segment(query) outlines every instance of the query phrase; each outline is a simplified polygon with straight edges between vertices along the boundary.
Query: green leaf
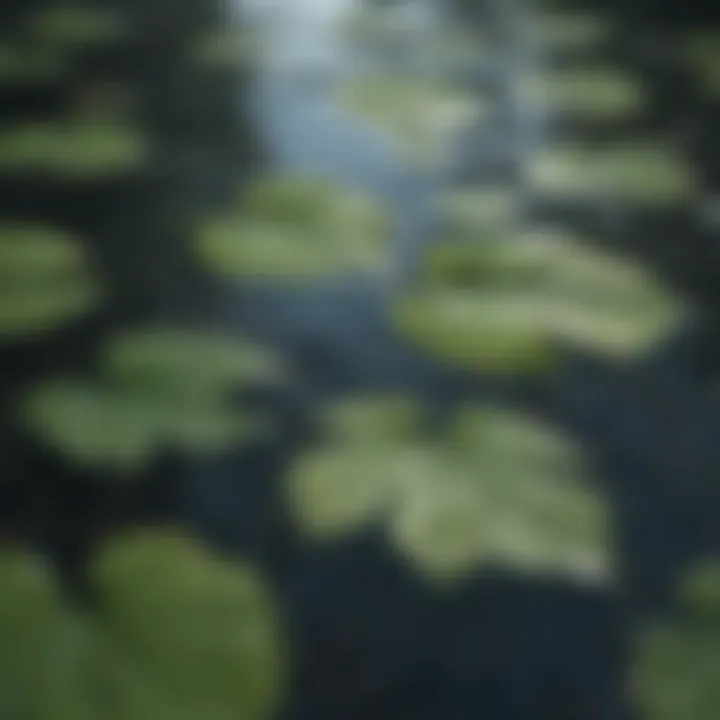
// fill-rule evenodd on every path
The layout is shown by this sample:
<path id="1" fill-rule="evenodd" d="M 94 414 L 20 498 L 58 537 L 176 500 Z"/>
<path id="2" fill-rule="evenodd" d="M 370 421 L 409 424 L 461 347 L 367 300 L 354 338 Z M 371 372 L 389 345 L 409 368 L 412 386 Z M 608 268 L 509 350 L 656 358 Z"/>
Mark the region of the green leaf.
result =
<path id="1" fill-rule="evenodd" d="M 477 187 L 471 186 L 457 188 L 447 191 L 441 199 L 442 212 L 451 234 L 468 235 L 476 236 L 481 232 L 502 230 L 508 227 L 519 216 L 522 209 L 522 199 L 518 188 L 498 186 L 492 187 L 482 185 Z"/>
<path id="2" fill-rule="evenodd" d="M 343 537 L 356 531 L 369 522 L 382 516 L 392 495 L 396 460 L 394 455 L 362 447 L 330 448 L 305 452 L 294 463 L 288 481 L 288 496 L 290 505 L 296 518 L 303 530 L 314 540 L 330 540 Z"/>
<path id="3" fill-rule="evenodd" d="M 192 720 L 201 717 L 211 720 L 264 720 L 274 710 L 283 676 L 281 628 L 272 595 L 259 574 L 244 563 L 218 558 L 194 539 L 173 529 L 135 529 L 111 540 L 93 560 L 89 578 L 99 601 L 92 611 L 81 611 L 69 605 L 60 595 L 50 571 L 34 556 L 8 549 L 0 558 L 0 577 L 4 591 L 0 597 L 0 707 L 4 717 L 44 720 Z"/>
<path id="4" fill-rule="evenodd" d="M 28 85 L 40 84 L 59 80 L 68 69 L 69 65 L 67 59 L 59 53 L 54 53 L 46 47 L 35 47 L 19 41 L 7 42 L 0 43 L 0 84 L 5 85 L 23 84 Z"/>
<path id="5" fill-rule="evenodd" d="M 705 561 L 699 563 L 691 568 L 683 579 L 680 588 L 679 594 L 684 611 L 696 621 L 715 626 L 720 636 L 720 564 L 716 561 Z"/>
<path id="6" fill-rule="evenodd" d="M 642 111 L 646 101 L 641 83 L 626 72 L 609 68 L 591 66 L 586 68 L 579 67 L 545 72 L 526 78 L 523 84 L 523 92 L 530 101 L 548 111 L 579 117 L 610 121 L 618 121 L 630 118 Z"/>
<path id="7" fill-rule="evenodd" d="M 76 238 L 60 230 L 40 225 L 11 224 L 0 227 L 0 339 L 29 338 L 57 327 L 89 311 L 98 304 L 102 294 L 98 281 L 92 275 L 84 248 Z"/>
<path id="8" fill-rule="evenodd" d="M 569 201 L 584 201 L 611 200 L 619 205 L 660 206 L 681 203 L 694 196 L 700 181 L 692 164 L 671 148 L 649 144 L 628 143 L 607 148 L 588 148 L 567 146 L 543 151 L 527 165 L 527 180 L 538 195 Z"/>
<path id="9" fill-rule="evenodd" d="M 281 682 L 282 648 L 277 612 L 270 591 L 252 568 L 236 559 L 223 559 L 179 531 L 142 529 L 110 542 L 97 557 L 90 574 L 103 599 L 103 622 L 111 636 L 141 668 L 200 716 L 214 718 L 265 718 L 273 710 Z"/>
<path id="10" fill-rule="evenodd" d="M 552 52 L 559 52 L 600 48 L 607 40 L 612 30 L 608 16 L 595 12 L 544 10 L 533 18 L 531 24 L 531 30 L 538 43 Z"/>
<path id="11" fill-rule="evenodd" d="M 715 626 L 712 630 L 704 626 L 688 625 L 678 622 L 668 622 L 647 627 L 641 632 L 637 645 L 634 663 L 634 681 L 638 705 L 650 720 L 715 720 L 720 705 L 720 634 Z"/>
<path id="12" fill-rule="evenodd" d="M 37 42 L 65 46 L 80 46 L 105 43 L 123 36 L 125 28 L 123 18 L 118 14 L 106 9 L 81 4 L 76 6 L 64 5 L 42 10 L 32 18 L 27 29 L 30 37 Z"/>
<path id="13" fill-rule="evenodd" d="M 409 293 L 397 300 L 393 308 L 393 322 L 401 335 L 408 338 L 418 349 L 443 361 L 476 371 L 503 372 L 544 371 L 554 365 L 554 345 L 545 328 L 537 322 L 536 309 L 531 299 L 519 298 L 499 298 L 488 293 L 484 294 L 468 291 L 443 289 Z"/>
<path id="14" fill-rule="evenodd" d="M 11 173 L 39 173 L 54 178 L 86 180 L 98 180 L 135 170 L 143 165 L 148 158 L 149 150 L 143 137 L 129 128 L 94 122 L 61 124 L 28 124 L 0 132 L 0 172 Z"/>
<path id="15" fill-rule="evenodd" d="M 323 410 L 322 418 L 330 433 L 340 441 L 358 442 L 362 440 L 371 443 L 397 443 L 412 437 L 419 429 L 422 417 L 421 408 L 417 402 L 406 397 L 395 395 L 361 397 L 356 397 L 332 403 Z"/>
<path id="16" fill-rule="evenodd" d="M 706 92 L 711 99 L 720 98 L 720 35 L 715 31 L 702 30 L 704 31 L 689 33 L 682 45 L 680 51 L 686 62 L 695 73 L 699 80 L 701 88 Z"/>
<path id="17" fill-rule="evenodd" d="M 169 449 L 182 452 L 216 452 L 243 440 L 258 429 L 257 423 L 219 398 L 183 395 L 179 390 L 175 395 L 144 392 L 140 389 L 124 390 L 101 384 L 84 384 L 67 381 L 57 381 L 39 385 L 25 399 L 22 409 L 24 420 L 43 442 L 70 461 L 92 469 L 117 470 L 124 476 L 134 476 L 146 469 L 158 452 Z"/>
<path id="18" fill-rule="evenodd" d="M 687 309 L 662 284 L 630 259 L 623 259 L 551 228 L 473 244 L 463 241 L 447 242 L 430 249 L 418 285 L 398 297 L 392 310 L 395 326 L 420 349 L 445 361 L 475 370 L 510 371 L 546 370 L 551 366 L 559 342 L 574 344 L 611 357 L 624 357 L 651 345 L 681 321 Z"/>
<path id="19" fill-rule="evenodd" d="M 191 57 L 201 66 L 218 68 L 243 66 L 255 60 L 258 56 L 262 48 L 258 37 L 245 30 L 232 29 L 213 33 L 203 37 L 191 48 Z"/>
<path id="20" fill-rule="evenodd" d="M 582 582 L 605 583 L 614 577 L 610 554 L 608 506 L 591 484 L 583 456 L 565 436 L 523 416 L 494 410 L 465 410 L 453 424 L 449 436 L 431 440 L 416 432 L 391 438 L 367 434 L 364 424 L 354 435 L 340 433 L 334 442 L 306 451 L 296 459 L 288 479 L 288 501 L 299 526 L 315 541 L 330 541 L 350 535 L 373 522 L 384 521 L 390 541 L 397 551 L 435 584 L 452 586 L 483 563 L 501 564 L 523 572 L 567 575 Z"/>
<path id="21" fill-rule="evenodd" d="M 234 389 L 259 381 L 278 383 L 286 378 L 288 370 L 276 354 L 261 346 L 239 339 L 227 337 L 205 331 L 197 331 L 168 327 L 147 327 L 115 335 L 104 349 L 101 362 L 105 375 L 120 387 L 142 391 L 150 395 L 161 395 L 191 400 L 214 399 Z"/>
<path id="22" fill-rule="evenodd" d="M 69 381 L 56 381 L 37 385 L 25 400 L 22 409 L 23 419 L 43 442 L 70 461 L 94 469 L 106 467 L 117 468 L 124 473 L 140 472 L 150 461 L 162 439 L 162 429 L 154 412 L 155 408 L 144 398 L 115 393 L 93 384 L 82 384 Z"/>
<path id="23" fill-rule="evenodd" d="M 386 132 L 396 142 L 398 151 L 410 161 L 431 162 L 442 156 L 447 138 L 457 131 L 470 125 L 488 112 L 488 107 L 473 94 L 433 80 L 414 78 L 374 78 L 355 82 L 341 89 L 338 99 L 341 105 L 374 123 Z"/>
<path id="24" fill-rule="evenodd" d="M 265 178 L 250 186 L 245 195 L 240 209 L 227 215 L 209 219 L 201 229 L 198 247 L 200 257 L 210 270 L 224 275 L 258 277 L 306 278 L 350 271 L 384 270 L 389 262 L 386 250 L 391 229 L 387 212 L 375 202 L 355 192 L 342 189 L 314 179 L 293 176 L 282 178 Z"/>

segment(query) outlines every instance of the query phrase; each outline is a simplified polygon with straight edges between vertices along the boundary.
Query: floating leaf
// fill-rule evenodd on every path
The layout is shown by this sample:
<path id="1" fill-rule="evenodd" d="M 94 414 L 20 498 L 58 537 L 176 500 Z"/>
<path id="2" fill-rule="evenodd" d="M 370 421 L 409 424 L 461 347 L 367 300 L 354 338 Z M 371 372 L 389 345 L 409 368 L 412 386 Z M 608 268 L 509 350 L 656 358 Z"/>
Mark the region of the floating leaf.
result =
<path id="1" fill-rule="evenodd" d="M 533 371 L 547 368 L 554 358 L 553 343 L 546 330 L 537 320 L 532 299 L 498 297 L 473 291 L 451 290 L 430 290 L 414 294 L 408 292 L 396 302 L 393 311 L 393 323 L 403 336 L 410 338 L 419 349 L 447 362 L 478 370 L 502 372 Z"/>
<path id="2" fill-rule="evenodd" d="M 611 200 L 619 205 L 670 205 L 687 200 L 696 193 L 699 179 L 691 163 L 669 147 L 635 144 L 605 148 L 566 147 L 541 152 L 527 167 L 527 180 L 539 195 L 570 201 L 584 201 Z"/>
<path id="3" fill-rule="evenodd" d="M 488 108 L 474 95 L 433 80 L 411 78 L 393 79 L 372 78 L 351 83 L 340 91 L 339 101 L 343 106 L 374 123 L 387 132 L 396 142 L 401 153 L 405 154 L 409 160 L 433 161 L 442 154 L 447 139 L 458 130 L 468 126 L 484 115 Z"/>
<path id="4" fill-rule="evenodd" d="M 392 494 L 396 471 L 394 455 L 362 447 L 338 448 L 306 453 L 297 460 L 291 472 L 289 483 L 289 499 L 296 517 L 305 532 L 315 539 L 335 539 L 356 531 L 376 517 L 381 517 Z"/>
<path id="5" fill-rule="evenodd" d="M 680 598 L 684 609 L 693 619 L 716 625 L 720 636 L 720 564 L 716 561 L 706 561 L 699 564 L 691 569 L 683 580 L 680 590 Z"/>
<path id="6" fill-rule="evenodd" d="M 94 123 L 53 124 L 31 124 L 3 131 L 0 135 L 0 172 L 13 173 L 37 173 L 53 177 L 80 179 L 99 179 L 136 169 L 146 161 L 148 152 L 144 138 L 129 128 Z"/>
<path id="7" fill-rule="evenodd" d="M 258 57 L 261 48 L 259 38 L 244 30 L 233 29 L 220 32 L 214 32 L 198 41 L 192 49 L 192 56 L 197 63 L 206 67 L 233 67 L 246 65 Z"/>
<path id="8" fill-rule="evenodd" d="M 149 393 L 196 400 L 213 399 L 224 393 L 252 382 L 262 381 L 275 383 L 284 379 L 287 371 L 276 354 L 261 346 L 242 340 L 211 333 L 160 327 L 149 327 L 116 335 L 105 348 L 102 362 L 105 373 L 120 386 Z"/>
<path id="9" fill-rule="evenodd" d="M 116 466 L 128 472 L 136 471 L 149 462 L 161 440 L 161 430 L 153 413 L 154 408 L 146 399 L 114 394 L 92 384 L 75 384 L 68 381 L 48 383 L 38 387 L 28 396 L 23 411 L 29 425 L 45 443 L 68 459 L 89 467 Z"/>
<path id="10" fill-rule="evenodd" d="M 30 338 L 53 329 L 91 310 L 99 301 L 102 293 L 99 284 L 90 271 L 84 248 L 78 240 L 65 232 L 44 226 L 15 224 L 0 227 L 0 339 Z"/>
<path id="11" fill-rule="evenodd" d="M 376 203 L 354 192 L 348 191 L 311 179 L 292 177 L 279 179 L 269 178 L 260 181 L 249 188 L 239 211 L 207 221 L 200 234 L 198 250 L 203 261 L 212 271 L 225 275 L 239 275 L 259 277 L 305 278 L 359 270 L 383 270 L 388 262 L 386 251 L 390 227 L 387 212 Z"/>
<path id="12" fill-rule="evenodd" d="M 453 189 L 445 193 L 441 201 L 441 208 L 451 234 L 469 234 L 476 236 L 481 232 L 504 230 L 520 215 L 522 208 L 522 198 L 518 188 L 510 186 L 506 187 L 500 186 L 490 187 L 484 186 L 472 186 Z"/>
<path id="13" fill-rule="evenodd" d="M 36 48 L 17 41 L 11 43 L 6 41 L 0 45 L 0 84 L 4 85 L 25 84 L 38 84 L 57 81 L 68 70 L 68 63 L 66 58 L 59 54 L 53 53 L 46 47 Z"/>
<path id="14" fill-rule="evenodd" d="M 686 310 L 660 282 L 631 260 L 618 257 L 553 229 L 527 232 L 517 237 L 477 243 L 449 242 L 430 249 L 418 286 L 397 297 L 393 310 L 394 325 L 419 348 L 443 360 L 477 370 L 508 371 L 547 369 L 552 363 L 558 342 L 573 343 L 616 358 L 641 350 L 660 338 L 681 320 Z"/>
<path id="15" fill-rule="evenodd" d="M 28 27 L 28 31 L 33 40 L 43 43 L 76 46 L 105 43 L 114 40 L 123 35 L 125 27 L 122 16 L 107 9 L 83 5 L 65 5 L 46 9 L 35 15 Z"/>
<path id="16" fill-rule="evenodd" d="M 712 98 L 720 98 L 720 36 L 717 32 L 705 31 L 693 33 L 687 37 L 681 48 L 681 52 L 690 66 L 695 72 L 699 78 L 702 89 Z"/>
<path id="17" fill-rule="evenodd" d="M 234 558 L 224 559 L 214 555 L 192 538 L 179 532 L 147 529 L 126 534 L 109 543 L 97 557 L 90 574 L 103 600 L 103 620 L 108 631 L 148 673 L 202 717 L 246 717 L 253 720 L 269 716 L 278 698 L 281 670 L 281 644 L 277 612 L 269 589 L 251 567 Z"/>
<path id="18" fill-rule="evenodd" d="M 536 40 L 541 46 L 553 52 L 575 51 L 581 49 L 595 49 L 600 47 L 609 37 L 612 28 L 608 17 L 598 13 L 545 11 L 533 18 L 531 22 L 531 30 Z"/>
<path id="19" fill-rule="evenodd" d="M 215 452 L 244 439 L 257 428 L 244 414 L 219 399 L 204 400 L 196 396 L 189 398 L 176 393 L 175 398 L 168 393 L 129 392 L 98 384 L 83 384 L 59 381 L 39 386 L 27 397 L 23 407 L 23 415 L 30 428 L 50 447 L 73 462 L 92 469 L 116 469 L 124 475 L 134 475 L 144 470 L 158 452 L 167 449 L 189 452 Z"/>
<path id="20" fill-rule="evenodd" d="M 190 720 L 201 717 L 217 720 L 241 716 L 253 720 L 268 718 L 275 706 L 282 675 L 278 616 L 271 594 L 259 576 L 245 564 L 217 558 L 196 541 L 175 531 L 137 530 L 112 540 L 93 560 L 91 578 L 99 603 L 93 614 L 71 607 L 61 596 L 47 568 L 35 556 L 5 550 L 0 562 L 3 592 L 0 601 L 0 706 L 4 716 L 40 720 Z"/>
<path id="21" fill-rule="evenodd" d="M 602 120 L 617 121 L 629 118 L 641 111 L 645 103 L 645 99 L 641 83 L 626 72 L 600 67 L 589 67 L 549 71 L 527 79 L 523 85 L 523 93 L 535 104 L 547 110 L 565 115 Z"/>
<path id="22" fill-rule="evenodd" d="M 393 546 L 432 580 L 441 584 L 454 583 L 483 562 L 504 565 L 527 572 L 561 573 L 590 582 L 603 582 L 612 577 L 607 506 L 588 481 L 584 459 L 567 438 L 525 417 L 494 411 L 466 411 L 453 424 L 447 436 L 431 440 L 417 433 L 396 436 L 394 441 L 360 431 L 353 436 L 341 434 L 334 443 L 306 451 L 297 458 L 289 477 L 289 501 L 300 527 L 317 540 L 329 541 L 357 531 L 371 522 L 385 521 Z"/>
<path id="23" fill-rule="evenodd" d="M 634 678 L 638 705 L 650 720 L 714 720 L 720 707 L 720 635 L 716 627 L 711 631 L 702 625 L 689 625 L 679 621 L 647 627 L 641 634 L 634 664 Z"/>
<path id="24" fill-rule="evenodd" d="M 417 402 L 401 396 L 379 396 L 367 398 L 353 398 L 331 404 L 323 414 L 323 419 L 330 432 L 340 440 L 348 440 L 355 443 L 363 439 L 373 443 L 395 443 L 411 437 L 418 431 L 421 417 L 421 410 Z"/>

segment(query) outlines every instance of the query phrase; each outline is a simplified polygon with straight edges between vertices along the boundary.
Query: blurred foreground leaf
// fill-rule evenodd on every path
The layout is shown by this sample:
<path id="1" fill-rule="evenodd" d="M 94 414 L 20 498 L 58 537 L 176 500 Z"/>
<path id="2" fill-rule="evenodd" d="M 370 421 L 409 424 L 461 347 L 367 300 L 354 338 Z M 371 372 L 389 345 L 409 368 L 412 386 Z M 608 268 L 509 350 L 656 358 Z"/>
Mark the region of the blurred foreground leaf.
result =
<path id="1" fill-rule="evenodd" d="M 48 569 L 36 557 L 5 549 L 0 558 L 0 706 L 3 717 L 30 720 L 194 720 L 200 717 L 211 720 L 258 719 L 270 717 L 278 698 L 282 674 L 282 646 L 277 612 L 269 589 L 252 568 L 236 560 L 218 558 L 192 538 L 173 530 L 135 530 L 112 540 L 95 557 L 90 578 L 99 602 L 92 612 L 75 609 L 60 594 Z"/>

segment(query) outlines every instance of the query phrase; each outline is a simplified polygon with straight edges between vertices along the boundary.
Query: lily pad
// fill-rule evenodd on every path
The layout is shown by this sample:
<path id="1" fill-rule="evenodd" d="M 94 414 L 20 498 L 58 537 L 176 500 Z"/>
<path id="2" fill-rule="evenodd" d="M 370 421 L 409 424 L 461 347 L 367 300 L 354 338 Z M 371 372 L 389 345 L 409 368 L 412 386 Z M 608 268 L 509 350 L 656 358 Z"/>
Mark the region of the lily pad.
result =
<path id="1" fill-rule="evenodd" d="M 681 52 L 690 68 L 694 70 L 702 88 L 711 99 L 720 99 L 720 33 L 709 31 L 695 32 L 688 36 L 681 47 Z"/>
<path id="2" fill-rule="evenodd" d="M 600 200 L 610 200 L 620 206 L 672 206 L 692 198 L 699 189 L 700 179 L 694 165 L 671 147 L 651 144 L 628 143 L 607 148 L 590 148 L 578 146 L 569 146 L 541 151 L 527 166 L 526 175 L 531 187 L 539 196 L 571 202 L 596 202 Z"/>
<path id="3" fill-rule="evenodd" d="M 720 702 L 720 634 L 715 626 L 712 631 L 703 625 L 687 624 L 680 621 L 656 624 L 644 629 L 639 638 L 634 665 L 634 675 L 637 703 L 649 720 L 684 720 L 690 717 L 699 720 L 712 720 L 716 718 Z"/>
<path id="4" fill-rule="evenodd" d="M 220 32 L 215 32 L 203 38 L 192 47 L 192 56 L 199 65 L 206 67 L 241 67 L 253 62 L 259 55 L 262 48 L 261 43 L 258 37 L 245 30 L 234 29 Z"/>
<path id="5" fill-rule="evenodd" d="M 442 360 L 474 370 L 514 372 L 551 369 L 559 343 L 570 343 L 613 357 L 623 357 L 645 349 L 682 320 L 686 309 L 663 285 L 632 261 L 619 258 L 551 229 L 525 233 L 519 237 L 482 243 L 445 243 L 431 250 L 417 286 L 397 297 L 392 311 L 395 327 L 418 348 Z"/>
<path id="6" fill-rule="evenodd" d="M 450 234 L 477 236 L 479 233 L 494 232 L 506 230 L 521 214 L 523 207 L 523 201 L 520 188 L 511 186 L 491 186 L 481 185 L 454 188 L 446 192 L 441 199 L 441 209 Z"/>
<path id="7" fill-rule="evenodd" d="M 98 304 L 102 295 L 100 284 L 91 271 L 84 247 L 80 241 L 69 234 L 51 227 L 31 224 L 14 224 L 0 227 L 0 339 L 31 338 L 58 327 L 75 318 L 86 314 Z"/>
<path id="8" fill-rule="evenodd" d="M 124 35 L 126 26 L 122 16 L 108 9 L 79 4 L 75 6 L 65 4 L 45 9 L 35 14 L 28 25 L 27 32 L 34 41 L 45 44 L 75 47 L 100 44 L 115 40 Z"/>
<path id="9" fill-rule="evenodd" d="M 541 46 L 553 52 L 561 52 L 600 48 L 609 38 L 612 28 L 609 18 L 601 13 L 593 13 L 574 11 L 546 11 L 536 14 L 532 19 L 531 29 L 536 42 Z"/>
<path id="10" fill-rule="evenodd" d="M 523 92 L 531 102 L 547 111 L 575 117 L 609 121 L 619 121 L 631 118 L 642 110 L 646 102 L 641 83 L 625 71 L 609 68 L 597 67 L 579 68 L 547 71 L 528 78 L 523 85 Z"/>
<path id="11" fill-rule="evenodd" d="M 206 266 L 215 273 L 231 276 L 294 278 L 302 279 L 348 272 L 385 270 L 389 262 L 387 250 L 391 226 L 387 211 L 376 202 L 354 192 L 312 179 L 296 177 L 262 179 L 247 190 L 240 208 L 227 215 L 209 219 L 201 229 L 198 246 L 199 255 Z"/>
<path id="12" fill-rule="evenodd" d="M 680 588 L 680 598 L 684 612 L 697 621 L 715 625 L 720 636 L 720 561 L 716 560 L 702 562 L 692 567 L 684 578 Z"/>
<path id="13" fill-rule="evenodd" d="M 447 140 L 457 132 L 471 125 L 489 112 L 489 107 L 480 99 L 470 92 L 456 88 L 445 82 L 421 78 L 390 78 L 373 78 L 355 81 L 341 89 L 338 99 L 340 104 L 384 130 L 395 143 L 401 155 L 411 162 L 434 162 L 444 156 Z"/>
<path id="14" fill-rule="evenodd" d="M 483 564 L 503 565 L 525 572 L 569 575 L 583 582 L 602 583 L 611 579 L 613 572 L 610 556 L 608 508 L 589 481 L 584 459 L 567 439 L 529 419 L 506 412 L 474 410 L 462 413 L 446 435 L 430 441 L 419 433 L 405 434 L 395 440 L 375 439 L 361 432 L 309 450 L 299 456 L 289 475 L 288 500 L 299 525 L 313 540 L 327 542 L 355 533 L 370 523 L 385 523 L 392 546 L 421 572 L 439 585 L 451 585 Z"/>
<path id="15" fill-rule="evenodd" d="M 194 539 L 175 530 L 143 529 L 120 536 L 105 546 L 93 560 L 91 579 L 99 604 L 93 612 L 77 610 L 62 597 L 48 568 L 37 557 L 16 551 L 4 550 L 0 565 L 3 592 L 0 607 L 0 629 L 4 638 L 0 654 L 0 705 L 5 716 L 35 720 L 189 720 L 199 717 L 221 720 L 240 716 L 255 720 L 270 717 L 277 701 L 282 675 L 280 624 L 271 593 L 254 569 L 241 562 L 219 559 Z"/>
<path id="16" fill-rule="evenodd" d="M 133 477 L 142 472 L 159 452 L 167 450 L 184 453 L 217 452 L 265 431 L 266 421 L 235 406 L 231 392 L 259 381 L 279 381 L 284 372 L 276 357 L 251 343 L 177 329 L 149 328 L 117 336 L 103 351 L 100 379 L 86 383 L 69 380 L 53 380 L 35 387 L 23 401 L 22 412 L 26 423 L 47 445 L 71 461 L 88 468 L 118 471 L 124 477 Z"/>
<path id="17" fill-rule="evenodd" d="M 16 174 L 38 174 L 53 178 L 88 180 L 99 180 L 138 169 L 147 161 L 149 151 L 143 136 L 129 128 L 94 122 L 59 124 L 31 124 L 5 130 L 0 135 L 0 172 Z"/>
<path id="18" fill-rule="evenodd" d="M 233 338 L 209 332 L 163 327 L 148 327 L 130 331 L 114 336 L 104 349 L 102 364 L 105 374 L 119 387 L 143 391 L 152 394 L 164 394 L 178 398 L 197 399 L 213 399 L 231 390 L 245 386 L 250 383 L 265 382 L 276 384 L 285 380 L 288 370 L 277 355 L 266 348 L 242 339 Z"/>

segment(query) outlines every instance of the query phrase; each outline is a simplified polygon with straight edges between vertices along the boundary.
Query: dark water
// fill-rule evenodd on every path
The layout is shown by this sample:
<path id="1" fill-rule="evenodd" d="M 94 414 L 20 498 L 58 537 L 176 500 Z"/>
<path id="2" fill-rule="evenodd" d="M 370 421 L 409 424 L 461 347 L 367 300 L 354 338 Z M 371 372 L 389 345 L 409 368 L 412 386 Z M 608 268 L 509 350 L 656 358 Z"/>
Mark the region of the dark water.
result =
<path id="1" fill-rule="evenodd" d="M 626 696 L 629 631 L 636 619 L 666 598 L 673 577 L 688 559 L 717 545 L 715 522 L 720 501 L 716 480 L 720 457 L 715 439 L 720 422 L 720 403 L 707 391 L 701 366 L 711 347 L 700 333 L 690 329 L 633 366 L 616 367 L 568 353 L 565 371 L 552 387 L 524 387 L 522 383 L 486 383 L 455 377 L 404 347 L 385 325 L 385 310 L 391 289 L 411 270 L 413 259 L 433 230 L 433 197 L 444 178 L 419 174 L 396 161 L 385 139 L 365 124 L 331 107 L 327 97 L 336 75 L 317 67 L 265 71 L 255 91 L 257 115 L 274 165 L 280 170 L 309 172 L 374 193 L 389 202 L 400 226 L 394 243 L 395 275 L 390 279 L 350 278 L 301 289 L 231 287 L 226 292 L 222 322 L 231 328 L 256 334 L 291 352 L 301 369 L 302 389 L 292 408 L 286 408 L 287 433 L 274 443 L 196 466 L 184 483 L 182 506 L 198 528 L 218 541 L 255 560 L 274 581 L 290 626 L 296 672 L 282 718 L 289 720 L 476 720 L 617 720 L 633 717 Z M 453 597 L 437 596 L 397 559 L 374 531 L 327 549 L 310 548 L 297 536 L 283 508 L 282 473 L 299 441 L 307 402 L 329 392 L 366 391 L 376 388 L 406 389 L 437 399 L 495 391 L 561 423 L 579 438 L 596 461 L 597 475 L 613 502 L 618 550 L 627 580 L 625 590 L 596 591 L 549 579 L 543 582 L 483 571 Z M 482 166 L 482 148 L 473 147 L 475 159 Z"/>

